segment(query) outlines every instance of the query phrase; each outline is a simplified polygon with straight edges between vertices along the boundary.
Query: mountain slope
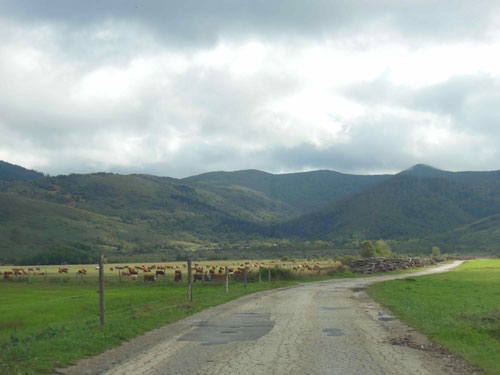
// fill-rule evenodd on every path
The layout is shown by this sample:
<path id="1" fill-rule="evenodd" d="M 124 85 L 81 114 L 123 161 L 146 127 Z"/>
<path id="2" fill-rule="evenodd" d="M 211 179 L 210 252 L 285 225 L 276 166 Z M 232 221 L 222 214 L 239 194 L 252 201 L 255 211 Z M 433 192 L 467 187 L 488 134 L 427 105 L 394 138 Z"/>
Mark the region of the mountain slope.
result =
<path id="1" fill-rule="evenodd" d="M 43 174 L 32 170 L 29 170 L 20 166 L 8 163 L 0 160 L 0 180 L 8 181 L 23 180 L 31 180 L 43 177 Z"/>
<path id="2" fill-rule="evenodd" d="M 500 215 L 496 214 L 479 220 L 444 233 L 437 234 L 424 239 L 423 242 L 428 244 L 428 247 L 436 245 L 444 249 L 449 249 L 453 252 L 460 251 L 489 251 L 498 254 L 500 251 Z"/>
<path id="3" fill-rule="evenodd" d="M 166 242 L 169 238 L 165 236 L 135 225 L 124 223 L 117 219 L 54 203 L 39 201 L 7 193 L 0 193 L 0 258 L 8 258 L 34 254 L 44 250 L 61 249 L 78 249 L 91 252 L 122 253 L 130 253 L 136 251 L 142 246 L 152 246 Z"/>
<path id="4" fill-rule="evenodd" d="M 323 238 L 328 239 L 343 236 L 358 238 L 397 238 L 415 236 L 423 236 L 428 234 L 448 231 L 483 217 L 500 213 L 500 181 L 492 179 L 487 187 L 478 182 L 472 183 L 437 177 L 432 178 L 415 176 L 407 173 L 401 173 L 372 188 L 338 201 L 324 209 L 276 227 L 277 232 L 289 236 L 297 236 L 310 239 L 315 238 Z"/>
<path id="5" fill-rule="evenodd" d="M 280 210 L 285 209 L 282 204 L 266 204 L 269 199 L 252 192 L 243 194 L 247 199 L 243 199 L 240 192 L 223 195 L 219 195 L 190 185 L 176 179 L 142 175 L 122 175 L 106 173 L 49 177 L 32 181 L 11 183 L 4 187 L 4 191 L 35 200 L 61 204 L 116 219 L 123 223 L 132 225 L 164 235 L 169 235 L 171 239 L 183 240 L 190 249 L 195 244 L 211 245 L 229 238 L 244 238 L 249 234 L 265 233 L 262 225 L 268 221 L 283 216 Z"/>
<path id="6" fill-rule="evenodd" d="M 275 200 L 281 201 L 295 209 L 297 213 L 307 213 L 323 207 L 327 204 L 344 197 L 376 185 L 390 177 L 389 175 L 380 175 L 366 176 L 345 174 L 333 171 L 324 170 L 300 173 L 280 174 L 276 175 L 255 170 L 247 170 L 234 172 L 212 172 L 186 178 L 182 180 L 206 188 L 213 186 L 239 186 L 258 191 Z"/>

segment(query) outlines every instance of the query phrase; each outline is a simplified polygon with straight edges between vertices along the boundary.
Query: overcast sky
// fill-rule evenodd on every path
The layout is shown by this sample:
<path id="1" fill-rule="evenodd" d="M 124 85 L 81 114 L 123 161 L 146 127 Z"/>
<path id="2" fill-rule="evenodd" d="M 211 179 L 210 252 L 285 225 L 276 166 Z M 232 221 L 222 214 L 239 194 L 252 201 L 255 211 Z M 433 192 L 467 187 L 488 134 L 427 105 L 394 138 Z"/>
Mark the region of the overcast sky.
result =
<path id="1" fill-rule="evenodd" d="M 500 1 L 483 0 L 345 1 L 263 0 L 178 0 L 93 0 L 79 1 L 57 0 L 0 0 L 0 159 L 51 174 L 96 172 L 143 173 L 179 177 L 217 170 L 258 169 L 276 173 L 321 169 L 330 169 L 348 173 L 396 172 L 421 162 L 449 170 L 500 170 Z"/>

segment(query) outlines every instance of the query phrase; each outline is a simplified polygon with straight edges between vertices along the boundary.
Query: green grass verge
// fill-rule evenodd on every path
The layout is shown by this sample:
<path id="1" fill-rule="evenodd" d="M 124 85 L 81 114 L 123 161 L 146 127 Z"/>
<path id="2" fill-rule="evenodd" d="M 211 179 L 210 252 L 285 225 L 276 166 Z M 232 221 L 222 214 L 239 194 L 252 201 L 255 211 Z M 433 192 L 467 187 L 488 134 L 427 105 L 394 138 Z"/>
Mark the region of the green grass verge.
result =
<path id="1" fill-rule="evenodd" d="M 257 281 L 257 273 L 249 275 L 248 289 L 244 288 L 242 282 L 231 281 L 228 295 L 224 292 L 224 284 L 206 283 L 194 283 L 194 302 L 187 301 L 187 282 L 177 284 L 172 282 L 151 284 L 140 282 L 120 282 L 113 276 L 106 276 L 106 324 L 103 328 L 99 326 L 97 276 L 92 276 L 76 281 L 74 277 L 50 277 L 46 279 L 33 279 L 29 284 L 25 280 L 11 281 L 0 280 L 0 374 L 34 374 L 51 373 L 55 367 L 64 367 L 80 359 L 98 354 L 127 340 L 210 307 L 218 305 L 248 294 L 275 288 L 295 285 L 302 282 L 311 282 L 339 278 L 364 277 L 347 272 L 339 273 L 335 266 L 318 272 L 299 274 L 288 269 L 272 268 L 272 283 L 267 282 L 267 272 L 263 271 L 261 285 Z"/>
<path id="2" fill-rule="evenodd" d="M 229 294 L 225 293 L 223 284 L 205 283 L 194 283 L 194 302 L 188 302 L 186 283 L 180 284 L 173 283 L 152 285 L 143 284 L 122 286 L 115 284 L 108 287 L 105 294 L 106 302 L 107 321 L 104 327 L 99 327 L 97 282 L 91 282 L 78 285 L 68 285 L 52 283 L 34 285 L 20 282 L 0 282 L 0 374 L 34 374 L 49 373 L 56 367 L 62 367 L 74 363 L 79 359 L 98 354 L 124 341 L 207 308 L 218 305 L 248 294 L 260 291 L 297 284 L 297 280 L 278 281 L 270 283 L 263 277 L 263 283 L 249 282 L 247 290 L 243 287 L 243 283 L 231 282 Z"/>
<path id="3" fill-rule="evenodd" d="M 416 277 L 414 282 L 399 280 L 383 282 L 372 285 L 368 291 L 369 295 L 392 310 L 397 317 L 428 336 L 432 340 L 442 345 L 453 353 L 462 357 L 472 364 L 482 369 L 488 374 L 500 374 L 500 260 L 479 260 L 466 263 L 454 271 L 442 274 Z"/>

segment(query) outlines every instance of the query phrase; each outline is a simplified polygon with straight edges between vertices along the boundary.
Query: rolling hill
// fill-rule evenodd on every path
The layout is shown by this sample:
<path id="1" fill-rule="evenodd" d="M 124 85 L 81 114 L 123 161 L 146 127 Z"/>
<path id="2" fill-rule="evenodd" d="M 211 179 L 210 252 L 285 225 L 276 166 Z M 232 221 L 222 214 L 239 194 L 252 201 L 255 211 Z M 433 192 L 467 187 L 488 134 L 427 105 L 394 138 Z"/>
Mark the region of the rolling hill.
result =
<path id="1" fill-rule="evenodd" d="M 135 225 L 124 223 L 117 219 L 66 206 L 60 204 L 41 201 L 6 193 L 0 193 L 0 258 L 9 258 L 30 255 L 45 250 L 65 248 L 70 249 L 78 249 L 91 252 L 120 253 L 126 254 L 140 250 L 140 246 L 151 246 L 161 243 L 165 243 L 170 239 L 165 236 Z"/>
<path id="2" fill-rule="evenodd" d="M 299 173 L 279 174 L 272 174 L 255 170 L 246 170 L 233 172 L 212 172 L 186 178 L 182 181 L 196 184 L 201 187 L 210 189 L 216 186 L 234 187 L 235 186 L 242 187 L 263 193 L 270 198 L 284 203 L 294 208 L 296 213 L 304 214 L 321 208 L 330 203 L 347 196 L 374 186 L 390 177 L 389 175 L 368 175 L 368 176 L 345 174 L 333 171 L 323 170 Z"/>

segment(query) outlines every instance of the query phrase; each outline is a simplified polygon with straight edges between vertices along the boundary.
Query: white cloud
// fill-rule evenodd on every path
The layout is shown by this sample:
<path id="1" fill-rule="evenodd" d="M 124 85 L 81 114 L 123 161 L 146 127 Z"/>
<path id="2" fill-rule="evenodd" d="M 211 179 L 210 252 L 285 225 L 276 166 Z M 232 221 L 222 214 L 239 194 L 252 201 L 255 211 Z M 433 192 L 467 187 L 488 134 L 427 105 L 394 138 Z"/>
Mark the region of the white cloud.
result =
<path id="1" fill-rule="evenodd" d="M 405 6 L 360 1 L 337 6 L 312 2 L 306 7 L 299 2 L 281 4 L 282 12 L 267 12 L 276 5 L 260 2 L 247 6 L 247 19 L 234 7 L 212 9 L 204 3 L 153 3 L 137 12 L 126 7 L 115 12 L 105 4 L 99 13 L 87 9 L 71 10 L 59 2 L 59 15 L 25 5 L 30 2 L 20 1 L 17 6 L 8 5 L 0 23 L 0 128 L 4 136 L 0 140 L 0 158 L 53 174 L 103 170 L 129 172 L 141 171 L 165 175 L 184 176 L 209 170 L 257 168 L 269 171 L 288 171 L 321 168 L 337 169 L 348 172 L 393 171 L 421 161 L 450 169 L 498 169 L 500 135 L 497 110 L 500 82 L 500 34 L 492 28 L 499 10 L 484 3 L 461 3 L 469 12 L 443 5 L 437 6 L 441 19 L 426 16 L 435 2 L 405 2 Z M 431 31 L 418 28 L 411 15 L 426 21 Z M 471 28 L 466 22 L 470 13 L 483 22 Z M 182 15 L 182 25 L 172 17 Z"/>

